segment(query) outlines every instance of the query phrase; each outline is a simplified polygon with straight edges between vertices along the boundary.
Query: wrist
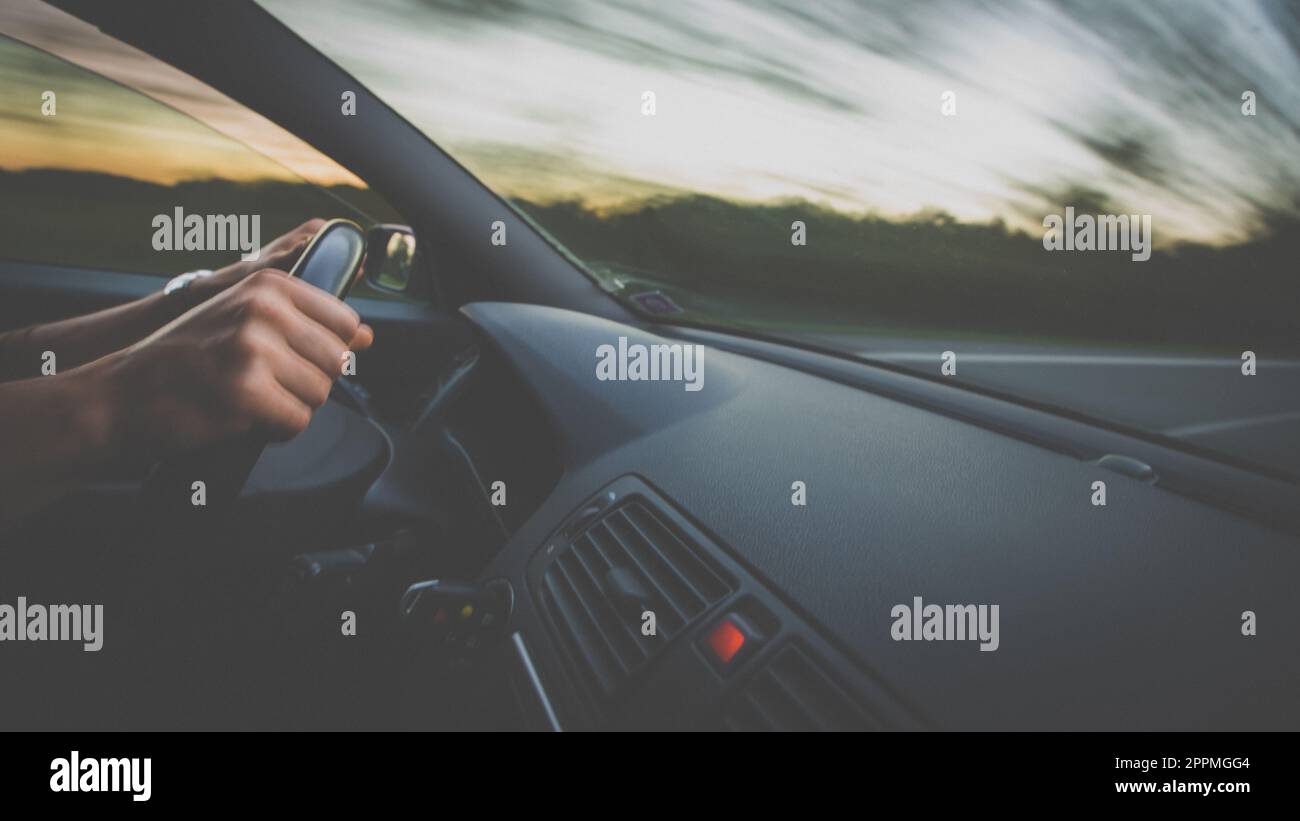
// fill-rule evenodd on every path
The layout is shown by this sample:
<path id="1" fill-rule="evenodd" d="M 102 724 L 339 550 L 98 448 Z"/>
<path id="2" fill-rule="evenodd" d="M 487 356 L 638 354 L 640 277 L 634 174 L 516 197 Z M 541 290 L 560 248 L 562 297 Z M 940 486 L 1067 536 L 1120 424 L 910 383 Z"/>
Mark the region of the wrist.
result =
<path id="1" fill-rule="evenodd" d="M 55 378 L 66 379 L 65 395 L 70 404 L 70 427 L 81 451 L 93 464 L 109 464 L 128 451 L 124 437 L 126 416 L 121 387 L 114 373 L 122 354 L 117 352 Z"/>
<path id="2" fill-rule="evenodd" d="M 236 262 L 218 269 L 193 281 L 188 290 L 193 291 L 193 298 L 197 304 L 218 294 L 237 283 L 247 275 L 244 263 Z"/>
<path id="3" fill-rule="evenodd" d="M 177 316 L 205 301 L 221 291 L 231 283 L 230 265 L 217 271 L 202 269 L 187 272 L 179 275 L 168 281 L 159 295 L 173 312 Z"/>

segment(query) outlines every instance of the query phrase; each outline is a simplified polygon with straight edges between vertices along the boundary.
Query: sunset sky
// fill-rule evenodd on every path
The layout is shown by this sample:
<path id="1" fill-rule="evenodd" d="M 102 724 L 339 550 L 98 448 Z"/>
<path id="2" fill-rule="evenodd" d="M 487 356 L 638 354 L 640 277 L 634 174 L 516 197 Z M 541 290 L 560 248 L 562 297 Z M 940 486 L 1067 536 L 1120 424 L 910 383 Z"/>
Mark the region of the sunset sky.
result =
<path id="1" fill-rule="evenodd" d="M 574 197 L 596 207 L 615 207 L 657 193 L 699 192 L 747 202 L 799 197 L 842 210 L 900 216 L 939 209 L 965 221 L 999 220 L 1038 233 L 1043 214 L 1096 201 L 1120 213 L 1153 213 L 1158 244 L 1178 238 L 1231 243 L 1256 233 L 1269 210 L 1294 211 L 1300 184 L 1300 24 L 1296 5 L 1283 2 L 1060 2 L 1013 0 L 1002 4 L 866 2 L 583 2 L 531 0 L 268 0 L 263 5 L 359 78 L 488 183 L 507 195 L 544 201 Z M 0 13 L 0 29 L 61 52 L 190 111 L 311 179 L 348 180 L 347 173 L 255 115 L 242 116 L 216 92 L 192 93 L 179 72 L 157 72 L 147 57 L 68 23 L 24 13 L 35 0 L 16 0 Z M 251 173 L 249 163 L 218 138 L 196 132 L 175 152 L 158 152 L 137 136 L 163 126 L 161 113 L 112 99 L 94 98 L 85 123 L 61 122 L 68 163 L 120 165 L 142 176 L 171 180 L 207 173 Z M 4 168 L 37 164 L 55 130 L 39 116 L 39 77 L 8 60 L 0 109 L 5 127 Z M 1241 116 L 1241 93 L 1249 88 L 1258 96 L 1258 116 Z M 957 115 L 941 115 L 941 94 L 956 92 Z M 641 115 L 643 92 L 656 94 L 656 116 Z M 60 117 L 78 112 L 60 96 Z"/>
<path id="2" fill-rule="evenodd" d="M 355 176 L 290 133 L 189 76 L 38 0 L 3 0 L 0 11 L 0 59 L 0 123 L 4 123 L 0 168 L 16 169 L 47 166 L 108 172 L 164 183 L 215 176 L 236 180 L 305 178 L 321 184 L 360 182 Z M 57 113 L 53 118 L 42 114 L 42 93 L 48 89 L 56 93 Z"/>

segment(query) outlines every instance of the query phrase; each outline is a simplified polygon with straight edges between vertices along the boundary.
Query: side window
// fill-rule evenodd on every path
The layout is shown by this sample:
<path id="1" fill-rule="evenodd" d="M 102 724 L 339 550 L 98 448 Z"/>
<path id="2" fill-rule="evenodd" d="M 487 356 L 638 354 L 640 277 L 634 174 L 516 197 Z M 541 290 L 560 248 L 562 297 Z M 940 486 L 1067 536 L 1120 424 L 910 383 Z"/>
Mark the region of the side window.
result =
<path id="1" fill-rule="evenodd" d="M 182 271 L 228 265 L 255 239 L 261 245 L 312 217 L 347 217 L 364 224 L 404 221 L 387 203 L 340 167 L 317 153 L 310 159 L 319 179 L 310 183 L 267 156 L 176 109 L 119 82 L 6 36 L 0 36 L 0 117 L 4 122 L 4 151 L 0 153 L 0 258 L 63 266 L 172 276 Z M 184 236 L 184 219 L 199 214 L 205 225 L 201 248 L 195 247 L 201 235 Z M 296 139 L 259 117 L 252 121 L 283 143 Z M 222 118 L 221 108 L 213 107 L 214 122 Z M 227 109 L 238 104 L 221 97 Z"/>

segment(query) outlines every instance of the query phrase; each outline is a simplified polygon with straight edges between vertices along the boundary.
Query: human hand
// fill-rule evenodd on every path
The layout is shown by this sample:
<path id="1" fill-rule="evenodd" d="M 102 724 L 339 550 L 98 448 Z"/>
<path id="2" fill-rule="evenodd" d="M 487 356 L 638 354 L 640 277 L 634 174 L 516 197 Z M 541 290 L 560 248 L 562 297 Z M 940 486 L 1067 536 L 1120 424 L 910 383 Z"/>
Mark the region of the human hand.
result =
<path id="1" fill-rule="evenodd" d="M 127 349 L 109 355 L 86 367 L 97 388 L 92 394 L 105 397 L 113 446 L 124 452 L 156 459 L 256 429 L 277 441 L 293 437 L 307 426 L 313 411 L 325 402 L 335 379 L 341 374 L 346 352 L 366 350 L 373 341 L 373 330 L 361 322 L 356 312 L 340 300 L 279 270 L 263 269 L 243 278 Z"/>

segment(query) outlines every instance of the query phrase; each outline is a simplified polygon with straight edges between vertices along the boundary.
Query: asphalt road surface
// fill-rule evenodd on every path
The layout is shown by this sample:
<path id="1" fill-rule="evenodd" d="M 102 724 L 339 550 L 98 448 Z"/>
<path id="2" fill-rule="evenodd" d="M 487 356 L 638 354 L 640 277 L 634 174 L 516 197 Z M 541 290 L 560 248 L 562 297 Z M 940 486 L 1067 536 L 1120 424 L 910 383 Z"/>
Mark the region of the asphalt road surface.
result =
<path id="1" fill-rule="evenodd" d="M 1270 356 L 1268 351 L 1257 351 L 1256 375 L 1244 376 L 1239 351 L 1218 356 L 1129 353 L 1112 350 L 1063 349 L 1025 344 L 930 340 L 899 340 L 809 335 L 810 341 L 870 359 L 938 375 L 944 350 L 956 353 L 956 374 L 952 379 L 1196 443 L 1201 446 L 1289 472 L 1300 478 L 1300 358 Z"/>

